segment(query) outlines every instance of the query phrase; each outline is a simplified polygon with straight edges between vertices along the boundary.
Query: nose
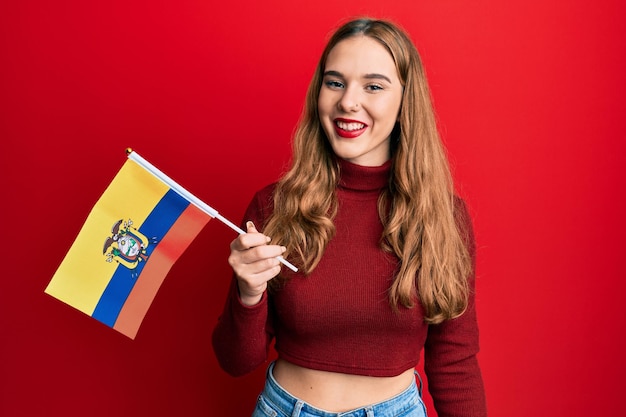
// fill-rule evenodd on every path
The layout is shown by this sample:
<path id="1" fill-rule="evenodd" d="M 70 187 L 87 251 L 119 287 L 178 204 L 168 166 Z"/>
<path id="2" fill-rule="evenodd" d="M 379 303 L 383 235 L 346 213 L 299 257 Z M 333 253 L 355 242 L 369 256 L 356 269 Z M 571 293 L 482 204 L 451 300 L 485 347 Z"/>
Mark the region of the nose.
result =
<path id="1" fill-rule="evenodd" d="M 357 112 L 360 108 L 360 97 L 359 93 L 356 88 L 352 88 L 348 86 L 345 89 L 342 96 L 338 103 L 339 109 L 344 112 Z"/>

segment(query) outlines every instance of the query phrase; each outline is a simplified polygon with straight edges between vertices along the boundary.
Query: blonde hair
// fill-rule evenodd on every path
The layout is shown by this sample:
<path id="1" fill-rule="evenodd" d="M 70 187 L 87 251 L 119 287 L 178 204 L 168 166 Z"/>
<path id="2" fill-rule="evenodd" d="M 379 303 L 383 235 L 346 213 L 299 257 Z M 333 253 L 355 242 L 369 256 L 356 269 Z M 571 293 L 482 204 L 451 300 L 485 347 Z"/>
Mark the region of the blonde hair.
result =
<path id="1" fill-rule="evenodd" d="M 404 89 L 398 124 L 393 130 L 391 140 L 392 164 L 389 186 L 379 197 L 378 212 L 385 229 L 381 238 L 381 248 L 399 257 L 399 268 L 389 291 L 390 304 L 395 308 L 401 305 L 410 309 L 418 296 L 425 312 L 425 320 L 429 323 L 437 323 L 461 315 L 468 305 L 468 277 L 472 271 L 472 262 L 466 244 L 464 224 L 458 225 L 455 216 L 455 199 L 452 179 L 445 151 L 439 135 L 426 76 L 417 50 L 408 36 L 393 23 L 381 20 L 357 19 L 344 24 L 333 34 L 324 50 L 308 90 L 302 116 L 293 138 L 292 168 L 279 180 L 274 196 L 274 209 L 263 232 L 287 247 L 291 258 L 298 259 L 299 266 L 308 274 L 316 267 L 335 232 L 333 221 L 337 207 L 335 191 L 339 176 L 339 167 L 319 120 L 317 104 L 327 57 L 337 43 L 352 36 L 367 36 L 381 43 L 392 56 Z M 287 279 L 283 276 L 270 282 L 274 288 Z"/>

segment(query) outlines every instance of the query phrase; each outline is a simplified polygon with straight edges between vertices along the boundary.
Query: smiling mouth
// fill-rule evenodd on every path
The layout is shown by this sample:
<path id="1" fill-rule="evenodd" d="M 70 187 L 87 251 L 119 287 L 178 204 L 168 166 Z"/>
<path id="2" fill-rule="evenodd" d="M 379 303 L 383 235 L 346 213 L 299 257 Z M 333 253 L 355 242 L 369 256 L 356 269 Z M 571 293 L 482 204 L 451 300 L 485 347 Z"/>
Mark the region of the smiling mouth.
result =
<path id="1" fill-rule="evenodd" d="M 365 128 L 366 126 L 365 124 L 358 122 L 347 122 L 338 120 L 336 121 L 335 122 L 336 126 L 342 130 L 349 132 L 357 131 Z"/>
<path id="2" fill-rule="evenodd" d="M 353 139 L 358 137 L 365 132 L 368 125 L 364 123 L 358 121 L 343 119 L 334 119 L 334 126 L 336 134 L 341 138 L 349 139 Z"/>

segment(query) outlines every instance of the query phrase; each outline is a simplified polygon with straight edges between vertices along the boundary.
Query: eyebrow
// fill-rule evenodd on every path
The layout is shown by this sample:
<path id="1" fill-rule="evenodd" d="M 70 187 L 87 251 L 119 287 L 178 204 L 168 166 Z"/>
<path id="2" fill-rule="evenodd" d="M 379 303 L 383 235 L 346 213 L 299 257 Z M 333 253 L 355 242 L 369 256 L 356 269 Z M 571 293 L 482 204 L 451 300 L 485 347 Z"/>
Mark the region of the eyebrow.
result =
<path id="1" fill-rule="evenodd" d="M 368 79 L 379 79 L 384 80 L 391 84 L 392 84 L 392 81 L 386 76 L 382 74 L 376 73 L 369 73 L 363 75 L 363 78 Z M 324 77 L 329 76 L 334 76 L 342 78 L 345 78 L 343 74 L 338 71 L 331 70 L 323 72 Z"/>

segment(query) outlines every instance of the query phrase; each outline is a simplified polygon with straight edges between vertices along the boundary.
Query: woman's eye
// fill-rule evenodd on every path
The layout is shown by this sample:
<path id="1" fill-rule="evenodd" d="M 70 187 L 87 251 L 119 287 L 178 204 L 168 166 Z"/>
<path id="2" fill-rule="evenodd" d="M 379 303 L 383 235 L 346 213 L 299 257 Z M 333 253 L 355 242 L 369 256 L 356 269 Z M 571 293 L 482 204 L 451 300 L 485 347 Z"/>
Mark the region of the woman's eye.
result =
<path id="1" fill-rule="evenodd" d="M 381 85 L 375 84 L 371 84 L 366 86 L 366 90 L 373 92 L 381 90 L 383 90 L 383 88 Z"/>
<path id="2" fill-rule="evenodd" d="M 337 89 L 343 88 L 344 87 L 343 83 L 340 82 L 335 80 L 327 80 L 329 81 L 325 81 L 325 85 L 330 88 Z"/>

